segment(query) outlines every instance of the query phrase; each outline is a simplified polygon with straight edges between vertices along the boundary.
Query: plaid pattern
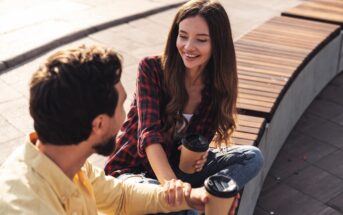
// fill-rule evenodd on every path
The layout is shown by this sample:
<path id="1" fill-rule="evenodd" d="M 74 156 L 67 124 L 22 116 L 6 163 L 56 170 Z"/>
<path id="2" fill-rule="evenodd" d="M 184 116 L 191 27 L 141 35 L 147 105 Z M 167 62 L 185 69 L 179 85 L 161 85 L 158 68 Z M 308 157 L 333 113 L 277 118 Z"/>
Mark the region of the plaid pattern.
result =
<path id="1" fill-rule="evenodd" d="M 140 62 L 137 78 L 136 89 L 127 117 L 127 121 L 123 125 L 118 135 L 117 140 L 116 150 L 109 158 L 106 164 L 105 169 L 106 174 L 111 175 L 116 177 L 124 173 L 147 173 L 148 177 L 156 178 L 149 163 L 145 153 L 145 148 L 151 144 L 161 144 L 166 152 L 168 159 L 176 152 L 177 145 L 170 141 L 165 141 L 169 138 L 163 138 L 165 134 L 161 131 L 163 124 L 161 115 L 166 104 L 167 95 L 163 89 L 163 74 L 160 57 L 147 57 Z M 197 133 L 203 135 L 211 141 L 215 133 L 215 129 L 209 128 L 209 123 L 214 116 L 211 107 L 211 100 L 210 93 L 211 87 L 208 79 L 202 92 L 202 100 L 192 117 L 186 132 L 189 133 Z"/>

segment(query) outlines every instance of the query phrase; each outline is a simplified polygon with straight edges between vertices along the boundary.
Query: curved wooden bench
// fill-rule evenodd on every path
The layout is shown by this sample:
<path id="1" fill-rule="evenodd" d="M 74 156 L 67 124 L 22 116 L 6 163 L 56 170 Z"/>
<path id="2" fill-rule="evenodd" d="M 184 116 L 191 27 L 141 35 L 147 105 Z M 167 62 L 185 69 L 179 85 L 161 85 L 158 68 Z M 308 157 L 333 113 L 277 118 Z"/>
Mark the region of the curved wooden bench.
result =
<path id="1" fill-rule="evenodd" d="M 342 30 L 341 33 L 342 42 L 341 43 L 340 62 L 338 71 L 343 72 L 343 0 L 311 0 L 303 3 L 282 13 L 283 16 L 286 16 L 299 18 L 306 19 L 323 22 L 327 23 L 331 23 L 340 25 Z"/>
<path id="2" fill-rule="evenodd" d="M 265 157 L 265 166 L 258 176 L 253 179 L 244 189 L 238 211 L 238 215 L 246 215 L 253 214 L 254 208 L 265 178 L 275 158 L 288 135 L 304 111 L 326 84 L 338 73 L 337 69 L 340 43 L 339 26 L 330 24 L 282 16 L 271 19 L 247 34 L 235 42 L 239 80 L 239 95 L 238 106 L 241 114 L 265 119 L 261 127 L 262 131 L 258 133 L 255 143 L 261 150 Z"/>
<path id="3" fill-rule="evenodd" d="M 265 124 L 266 122 L 264 118 L 245 115 L 238 115 L 238 126 L 237 130 L 233 133 L 232 138 L 233 144 L 240 145 L 257 145 L 260 140 L 261 137 L 264 130 Z"/>
<path id="4" fill-rule="evenodd" d="M 335 24 L 343 26 L 343 1 L 341 0 L 310 0 L 303 3 L 302 3 L 295 7 L 291 8 L 288 10 L 282 13 L 283 16 L 287 16 L 318 21 Z"/>
<path id="5" fill-rule="evenodd" d="M 331 25 L 285 17 L 275 17 L 235 42 L 239 81 L 239 91 L 238 108 L 245 114 L 264 117 L 270 121 L 284 94 L 293 81 L 303 68 L 314 55 L 333 38 L 337 36 L 339 32 L 336 25 Z"/>

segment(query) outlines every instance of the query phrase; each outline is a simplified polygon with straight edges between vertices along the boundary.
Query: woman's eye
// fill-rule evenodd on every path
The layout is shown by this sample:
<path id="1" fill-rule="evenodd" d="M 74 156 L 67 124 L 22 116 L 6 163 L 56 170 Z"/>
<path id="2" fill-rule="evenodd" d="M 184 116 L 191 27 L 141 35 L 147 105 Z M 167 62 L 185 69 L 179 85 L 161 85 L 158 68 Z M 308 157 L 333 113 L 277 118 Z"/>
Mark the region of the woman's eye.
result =
<path id="1" fill-rule="evenodd" d="M 187 39 L 187 36 L 183 35 L 179 35 L 180 38 L 183 39 Z"/>
<path id="2" fill-rule="evenodd" d="M 202 43 L 207 42 L 207 39 L 198 39 L 198 41 Z"/>

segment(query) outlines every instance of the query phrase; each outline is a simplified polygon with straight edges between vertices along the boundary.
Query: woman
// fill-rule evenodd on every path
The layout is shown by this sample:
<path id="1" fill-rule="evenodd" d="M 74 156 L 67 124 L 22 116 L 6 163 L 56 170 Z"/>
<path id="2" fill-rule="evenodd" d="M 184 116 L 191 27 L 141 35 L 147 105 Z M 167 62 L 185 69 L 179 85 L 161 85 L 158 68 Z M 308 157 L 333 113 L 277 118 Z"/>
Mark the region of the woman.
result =
<path id="1" fill-rule="evenodd" d="M 231 135 L 236 126 L 235 120 L 237 92 L 237 75 L 235 54 L 229 20 L 224 8 L 218 2 L 209 0 L 192 0 L 182 6 L 177 13 L 170 30 L 164 52 L 162 57 L 147 57 L 140 62 L 135 95 L 125 122 L 117 139 L 116 151 L 110 156 L 105 168 L 107 174 L 124 179 L 134 177 L 142 182 L 150 181 L 154 183 L 156 178 L 161 185 L 177 178 L 191 183 L 193 188 L 202 186 L 205 179 L 210 175 L 219 174 L 227 175 L 233 178 L 241 188 L 258 173 L 264 161 L 259 150 L 253 146 L 229 147 L 224 150 L 212 149 L 194 164 L 197 172 L 193 174 L 186 174 L 178 169 L 179 148 L 179 139 L 187 134 L 196 133 L 205 137 L 217 145 L 228 144 Z"/>

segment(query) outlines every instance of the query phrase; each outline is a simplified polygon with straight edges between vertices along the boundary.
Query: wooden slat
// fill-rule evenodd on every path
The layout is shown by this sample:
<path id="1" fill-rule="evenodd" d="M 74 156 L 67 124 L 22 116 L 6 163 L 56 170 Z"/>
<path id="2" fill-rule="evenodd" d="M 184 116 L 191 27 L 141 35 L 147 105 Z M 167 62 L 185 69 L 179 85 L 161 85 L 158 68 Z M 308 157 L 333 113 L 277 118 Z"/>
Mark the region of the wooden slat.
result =
<path id="1" fill-rule="evenodd" d="M 241 145 L 241 144 L 248 145 L 257 145 L 260 137 L 262 135 L 264 128 L 265 119 L 260 117 L 256 117 L 243 115 L 238 115 L 238 120 L 237 118 L 238 125 L 236 131 L 233 133 L 232 138 L 233 143 Z"/>
<path id="2" fill-rule="evenodd" d="M 343 1 L 341 0 L 309 0 L 311 1 L 306 1 L 303 3 L 282 13 L 282 15 L 295 17 L 309 19 L 314 20 L 341 25 L 343 28 Z"/>
<path id="3" fill-rule="evenodd" d="M 246 139 L 236 138 L 232 138 L 233 144 L 238 145 L 255 145 L 254 141 Z"/>
<path id="4" fill-rule="evenodd" d="M 262 83 L 272 83 L 277 85 L 284 86 L 288 79 L 283 79 L 275 78 L 272 76 L 268 76 L 261 74 L 251 73 L 243 71 L 241 71 L 238 75 L 239 80 L 248 80 L 257 82 Z"/>
<path id="5" fill-rule="evenodd" d="M 252 96 L 264 96 L 262 97 L 272 98 L 274 102 L 274 100 L 278 97 L 278 94 L 270 92 L 266 92 L 258 91 L 247 89 L 240 88 L 239 91 L 239 98 L 241 94 L 247 94 Z M 254 97 L 256 98 L 258 97 Z"/>
<path id="6" fill-rule="evenodd" d="M 234 133 L 233 133 L 231 138 L 233 142 L 233 144 L 242 145 L 258 145 L 260 139 L 263 134 L 265 125 L 265 119 L 261 117 L 257 117 L 244 115 L 239 114 L 237 118 L 237 124 L 238 122 L 237 128 Z M 214 143 L 211 143 L 210 147 L 214 147 Z M 221 146 L 224 147 L 226 146 Z"/>
<path id="7" fill-rule="evenodd" d="M 302 66 L 308 62 L 310 58 L 334 33 L 338 32 L 338 26 L 334 25 L 287 17 L 275 17 L 250 32 L 235 42 L 235 46 L 237 58 L 237 65 L 239 81 L 239 86 L 238 107 L 242 112 L 258 116 L 262 116 L 269 120 L 271 119 L 273 113 L 287 88 L 300 70 Z"/>

